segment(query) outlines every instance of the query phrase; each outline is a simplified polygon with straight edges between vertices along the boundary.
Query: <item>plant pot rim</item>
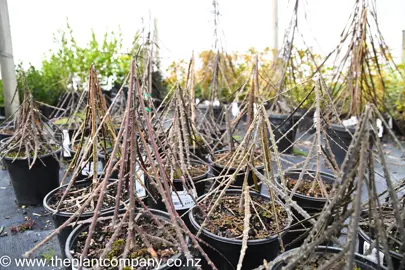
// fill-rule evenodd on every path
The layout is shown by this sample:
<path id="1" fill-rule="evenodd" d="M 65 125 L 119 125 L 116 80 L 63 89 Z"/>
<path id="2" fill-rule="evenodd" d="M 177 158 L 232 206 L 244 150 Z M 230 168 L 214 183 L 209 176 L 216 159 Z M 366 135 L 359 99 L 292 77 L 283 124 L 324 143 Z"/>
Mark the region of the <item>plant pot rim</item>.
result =
<path id="1" fill-rule="evenodd" d="M 359 236 L 361 236 L 366 242 L 371 243 L 375 240 L 372 240 L 370 236 L 359 226 L 358 231 Z M 389 251 L 391 256 L 392 256 L 398 259 L 402 260 L 402 255 L 399 253 L 390 249 Z M 362 211 L 362 214 L 369 212 L 367 211 Z"/>
<path id="2" fill-rule="evenodd" d="M 380 267 L 375 269 L 379 269 L 383 270 L 386 269 L 383 265 L 379 266 L 374 262 L 370 260 L 366 257 L 360 254 L 356 253 L 355 254 L 355 262 L 360 262 L 364 264 L 370 265 L 372 267 Z M 329 251 L 329 253 L 333 253 L 331 254 L 337 253 L 343 250 L 343 249 L 339 247 L 325 246 L 317 246 L 315 249 L 315 253 L 320 253 Z M 278 256 L 277 258 L 281 258 L 282 260 L 278 262 L 268 270 L 273 270 L 279 267 L 281 263 L 285 261 L 286 258 L 295 252 L 297 252 L 300 248 L 298 247 L 285 252 Z"/>
<path id="3" fill-rule="evenodd" d="M 73 256 L 70 252 L 70 248 L 71 244 L 75 239 L 79 232 L 83 232 L 86 229 L 88 229 L 89 223 L 83 223 L 85 224 L 81 224 L 75 228 L 73 230 L 69 235 L 66 241 L 64 251 L 67 258 L 71 261 L 73 260 Z M 150 208 L 149 210 L 153 215 L 158 216 L 169 221 L 170 221 L 170 217 L 169 217 L 168 213 L 164 212 L 160 210 Z M 180 251 L 175 255 L 170 258 L 173 260 L 179 259 L 182 255 L 182 252 Z M 168 265 L 167 264 L 163 264 L 158 268 L 153 269 L 156 270 L 163 270 L 168 269 Z M 81 267 L 81 269 L 86 270 L 90 270 L 89 268 Z"/>
<path id="4" fill-rule="evenodd" d="M 353 126 L 346 126 L 346 127 L 341 124 L 339 124 L 333 123 L 329 125 L 330 128 L 337 131 L 343 132 L 347 132 L 346 129 L 347 129 L 352 133 L 356 132 L 357 124 Z"/>
<path id="5" fill-rule="evenodd" d="M 190 163 L 193 164 L 201 164 L 206 166 L 207 168 L 206 172 L 204 174 L 193 177 L 191 177 L 191 179 L 193 182 L 204 179 L 206 177 L 209 175 L 210 171 L 209 165 L 199 161 L 195 160 L 191 160 Z M 179 178 L 175 178 L 174 177 L 173 182 L 184 182 Z M 150 176 L 151 177 L 155 179 L 155 176 L 151 174 L 149 174 Z"/>
<path id="6" fill-rule="evenodd" d="M 59 148 L 50 153 L 37 156 L 37 160 L 40 159 L 45 158 L 51 156 L 52 156 L 61 152 L 63 148 L 58 145 Z M 29 159 L 26 157 L 14 157 L 4 156 L 3 158 L 8 161 L 12 161 L 13 162 L 18 160 L 19 161 L 26 161 Z M 9 136 L 8 138 L 4 138 L 0 143 L 0 144 L 5 142 L 4 141 L 9 139 Z M 30 160 L 34 159 L 32 158 L 34 157 L 30 157 Z"/>
<path id="7" fill-rule="evenodd" d="M 196 208 L 195 205 L 189 213 L 189 217 L 191 225 L 198 231 L 201 231 L 206 236 L 217 241 L 229 244 L 239 245 L 242 246 L 242 240 L 239 240 L 223 237 L 210 232 L 204 228 L 201 229 L 201 227 L 195 219 L 193 214 Z M 275 234 L 268 237 L 261 239 L 253 239 L 247 241 L 248 245 L 259 245 L 271 242 L 277 240 L 278 234 Z M 288 224 L 283 228 L 284 230 L 280 234 L 283 235 L 289 230 L 284 228 L 290 227 L 292 222 L 292 218 L 291 214 L 288 209 L 285 209 L 287 213 Z M 225 196 L 228 193 L 237 193 L 241 194 L 243 190 L 237 189 L 229 189 L 225 192 Z M 270 200 L 270 198 L 259 193 L 254 191 L 248 191 L 252 195 L 262 197 L 266 199 L 266 200 Z M 207 193 L 198 198 L 197 203 L 207 196 Z M 282 206 L 285 206 L 279 199 L 275 201 Z"/>
<path id="8" fill-rule="evenodd" d="M 328 198 L 317 198 L 305 195 L 298 193 L 296 193 L 292 196 L 295 197 L 311 201 L 320 202 L 326 202 Z M 320 174 L 321 178 L 326 177 L 330 178 L 333 181 L 338 182 L 337 178 L 332 174 L 325 172 L 321 171 Z M 285 172 L 284 173 L 284 177 L 289 174 L 299 174 L 304 169 L 296 169 Z M 282 187 L 280 182 L 281 180 L 279 175 L 275 177 L 277 178 L 276 184 L 280 187 Z M 316 171 L 314 170 L 305 170 L 304 176 L 309 174 L 310 173 L 316 173 Z M 292 193 L 290 189 L 286 188 L 288 194 Z"/>
<path id="9" fill-rule="evenodd" d="M 210 170 L 209 165 L 199 161 L 195 160 L 191 160 L 190 163 L 191 165 L 195 164 L 200 165 L 205 165 L 206 167 L 206 172 L 201 175 L 195 176 L 190 178 L 194 181 L 193 182 L 204 179 L 205 178 L 209 175 Z M 176 182 L 181 181 L 182 183 L 182 180 L 178 178 L 175 178 L 172 180 Z"/>
<path id="10" fill-rule="evenodd" d="M 288 117 L 289 116 L 291 115 L 289 114 L 275 113 L 271 113 L 271 111 L 268 115 L 269 118 L 284 119 Z M 295 115 L 294 113 L 293 117 Z"/>
<path id="11" fill-rule="evenodd" d="M 215 154 L 223 152 L 230 151 L 229 149 L 220 149 L 222 150 L 215 151 L 213 154 L 214 157 L 209 156 L 208 159 L 209 162 L 214 165 L 222 169 L 226 168 L 236 170 L 238 169 L 234 167 L 231 167 L 225 166 L 215 162 L 215 158 L 214 160 Z M 264 165 L 259 165 L 261 166 L 255 166 L 256 169 L 259 170 L 264 168 Z M 246 165 L 239 167 L 239 170 L 243 170 L 245 166 Z"/>
<path id="12" fill-rule="evenodd" d="M 58 191 L 63 189 L 67 187 L 69 184 L 65 184 L 63 185 L 58 187 L 49 192 L 44 198 L 43 201 L 43 206 L 47 212 L 51 213 L 54 215 L 56 214 L 60 216 L 66 217 L 70 217 L 76 212 L 57 211 L 51 207 L 48 203 L 53 195 Z M 90 182 L 85 180 L 81 180 L 81 181 L 76 182 L 73 186 L 89 185 L 91 184 Z M 91 212 L 82 212 L 80 216 L 77 217 L 90 217 L 94 215 L 94 211 L 89 211 Z M 114 210 L 115 206 L 108 208 L 103 210 L 102 208 L 101 213 L 110 212 L 108 211 Z M 111 178 L 107 181 L 112 182 L 118 181 L 118 179 L 113 179 Z M 130 201 L 128 199 L 126 202 Z"/>

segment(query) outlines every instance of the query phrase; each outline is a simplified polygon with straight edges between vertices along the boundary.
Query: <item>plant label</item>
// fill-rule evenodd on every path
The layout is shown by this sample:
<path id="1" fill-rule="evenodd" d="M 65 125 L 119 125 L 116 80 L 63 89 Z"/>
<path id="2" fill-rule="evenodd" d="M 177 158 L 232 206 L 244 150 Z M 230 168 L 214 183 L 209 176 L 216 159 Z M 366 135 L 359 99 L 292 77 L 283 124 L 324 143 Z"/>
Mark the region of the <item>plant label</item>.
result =
<path id="1" fill-rule="evenodd" d="M 383 129 L 382 121 L 379 119 L 376 120 L 376 125 L 378 129 L 378 136 L 380 139 L 383 135 L 384 127 Z"/>
<path id="2" fill-rule="evenodd" d="M 382 262 L 383 262 L 384 257 L 384 253 L 383 253 L 379 251 L 375 248 L 374 248 L 370 251 L 372 252 L 368 255 L 365 255 L 365 257 L 366 257 L 372 261 L 376 263 L 378 262 L 377 257 L 378 254 L 381 263 Z M 363 246 L 363 253 L 366 253 L 370 247 L 370 243 L 369 243 L 366 241 L 364 241 Z"/>
<path id="3" fill-rule="evenodd" d="M 135 187 L 137 195 L 137 196 L 141 198 L 146 196 L 145 182 L 144 177 L 144 173 L 142 169 L 137 165 L 136 168 L 137 176 L 135 180 Z"/>
<path id="4" fill-rule="evenodd" d="M 240 113 L 240 109 L 239 108 L 237 102 L 232 102 L 231 105 L 231 111 L 234 118 Z"/>
<path id="5" fill-rule="evenodd" d="M 195 205 L 195 201 L 193 201 L 197 199 L 197 194 L 195 189 L 189 192 L 193 194 L 191 195 L 185 190 L 181 191 L 177 191 L 177 193 L 173 191 L 171 195 L 173 203 L 175 210 L 181 210 L 188 209 L 194 206 Z"/>
<path id="6" fill-rule="evenodd" d="M 70 143 L 70 139 L 69 135 L 68 130 L 64 130 L 62 131 L 63 133 L 63 156 L 66 157 L 71 157 L 71 154 L 69 150 Z"/>
<path id="7" fill-rule="evenodd" d="M 92 176 L 93 174 L 93 162 L 89 162 L 84 166 L 84 163 L 82 164 L 83 168 L 81 173 L 83 174 L 81 175 Z M 103 166 L 101 162 L 102 161 L 97 161 L 97 166 L 96 171 L 97 175 L 100 175 L 103 171 Z"/>

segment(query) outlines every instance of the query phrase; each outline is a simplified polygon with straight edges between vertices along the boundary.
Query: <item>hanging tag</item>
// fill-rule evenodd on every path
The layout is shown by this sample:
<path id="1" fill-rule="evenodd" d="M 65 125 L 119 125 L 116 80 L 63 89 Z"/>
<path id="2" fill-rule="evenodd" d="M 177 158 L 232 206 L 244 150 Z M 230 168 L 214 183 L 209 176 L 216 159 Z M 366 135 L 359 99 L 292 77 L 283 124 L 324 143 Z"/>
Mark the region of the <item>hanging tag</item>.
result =
<path id="1" fill-rule="evenodd" d="M 63 145 L 62 143 L 63 149 L 63 156 L 66 157 L 71 157 L 71 154 L 69 150 L 70 143 L 70 139 L 69 135 L 68 130 L 64 130 L 62 131 L 63 133 Z"/>
<path id="2" fill-rule="evenodd" d="M 142 169 L 141 170 L 138 164 L 136 166 L 136 172 L 138 176 L 135 180 L 135 186 L 136 192 L 138 197 L 145 197 L 146 195 L 145 182 L 144 177 L 144 173 Z"/>
<path id="3" fill-rule="evenodd" d="M 231 105 L 231 111 L 233 116 L 236 117 L 240 112 L 240 110 L 237 103 L 236 102 L 232 102 Z"/>
<path id="4" fill-rule="evenodd" d="M 379 118 L 378 120 L 377 118 L 376 123 L 378 130 L 378 136 L 380 139 L 383 135 L 383 132 L 384 128 L 382 124 L 382 122 Z"/>
<path id="5" fill-rule="evenodd" d="M 196 200 L 197 199 L 197 195 L 196 190 L 193 189 L 191 192 L 192 193 L 192 197 L 186 190 L 181 191 L 177 191 L 177 195 L 176 192 L 172 191 L 171 197 L 172 197 L 173 204 L 175 208 L 175 210 L 181 210 L 188 209 L 194 206 L 195 204 L 194 199 Z"/>

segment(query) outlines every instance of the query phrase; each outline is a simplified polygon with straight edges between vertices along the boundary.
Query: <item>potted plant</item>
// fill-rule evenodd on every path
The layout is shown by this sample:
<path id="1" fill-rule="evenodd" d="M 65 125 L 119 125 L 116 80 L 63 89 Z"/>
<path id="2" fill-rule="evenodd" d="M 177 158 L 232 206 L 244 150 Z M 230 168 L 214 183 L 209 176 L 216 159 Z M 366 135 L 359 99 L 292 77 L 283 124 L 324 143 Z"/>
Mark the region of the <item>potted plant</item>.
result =
<path id="1" fill-rule="evenodd" d="M 337 181 L 334 175 L 323 172 L 319 172 L 318 174 L 316 170 L 297 169 L 299 170 L 291 170 L 284 173 L 284 179 L 288 197 L 292 195 L 292 199 L 304 210 L 310 215 L 316 217 L 322 210 L 329 197 L 334 196 L 331 193 L 334 183 Z M 292 225 L 285 237 L 286 241 L 286 249 L 290 249 L 301 246 L 304 240 L 312 226 L 310 222 L 305 222 L 305 218 L 301 215 L 292 207 L 292 211 L 294 218 Z M 278 177 L 277 182 L 280 186 L 282 188 L 280 177 Z"/>
<path id="2" fill-rule="evenodd" d="M 389 203 L 384 203 L 377 209 L 378 217 L 383 227 L 382 230 L 385 231 L 387 239 L 386 239 L 389 250 L 389 255 L 386 253 L 382 243 L 383 241 L 382 237 L 378 236 L 379 232 L 377 221 L 372 218 L 369 211 L 363 211 L 361 215 L 361 220 L 359 224 L 359 249 L 358 251 L 360 254 L 369 255 L 373 249 L 371 247 L 374 242 L 377 252 L 377 256 L 382 255 L 382 261 L 386 267 L 387 265 L 388 255 L 392 262 L 394 269 L 400 269 L 404 267 L 402 263 L 403 257 L 403 246 L 400 231 L 397 224 L 392 207 L 390 207 Z"/>
<path id="3" fill-rule="evenodd" d="M 129 228 L 128 215 L 121 214 L 115 223 L 112 221 L 112 217 L 97 221 L 92 238 L 91 251 L 87 257 L 88 261 L 101 258 L 112 260 L 120 258 L 124 256 L 133 261 L 137 260 L 151 263 L 144 269 L 179 269 L 172 264 L 166 264 L 167 261 L 173 262 L 183 257 L 181 249 L 177 240 L 175 231 L 167 213 L 153 209 L 146 211 L 142 209 L 138 209 L 136 215 L 137 215 L 136 230 L 130 238 L 128 235 Z M 66 247 L 64 251 L 67 258 L 72 259 L 79 259 L 82 253 L 87 237 L 87 232 L 89 229 L 89 224 L 83 224 L 75 228 L 69 236 L 66 242 Z M 96 265 L 85 265 L 80 269 L 93 269 Z M 105 268 L 101 267 L 101 269 L 120 269 L 117 267 L 111 267 Z M 133 245 L 128 245 L 128 241 L 133 241 Z M 150 240 L 145 243 L 145 239 L 152 239 Z M 127 264 L 126 267 L 135 267 Z M 109 250 L 105 247 L 110 246 Z M 176 261 L 176 265 L 180 262 Z M 117 224 L 119 224 L 117 231 Z M 72 269 L 79 269 L 77 267 Z"/>
<path id="4" fill-rule="evenodd" d="M 107 182 L 105 189 L 105 196 L 100 211 L 104 213 L 108 211 L 114 210 L 116 203 L 121 207 L 125 206 L 129 198 L 128 189 L 128 183 L 124 181 L 119 181 L 110 179 L 111 174 L 104 180 L 100 181 L 104 169 L 98 157 L 98 152 L 102 149 L 109 155 L 106 150 L 116 142 L 116 135 L 112 128 L 112 124 L 111 119 L 107 113 L 107 109 L 97 79 L 97 74 L 93 66 L 91 67 L 89 78 L 89 87 L 85 117 L 78 131 L 73 137 L 74 138 L 77 133 L 80 138 L 74 145 L 73 157 L 68 167 L 62 180 L 62 184 L 70 175 L 71 178 L 69 183 L 56 188 L 48 193 L 43 202 L 45 209 L 52 214 L 53 221 L 56 228 L 60 228 L 58 236 L 60 246 L 64 249 L 65 242 L 67 237 L 72 230 L 72 226 L 66 226 L 67 222 L 74 225 L 76 220 L 86 219 L 92 216 L 96 208 L 95 200 L 86 205 L 86 201 L 95 190 L 100 189 L 101 182 Z M 88 136 L 83 136 L 88 131 Z M 120 150 L 114 152 L 119 154 Z M 118 192 L 118 190 L 123 190 L 123 192 Z"/>
<path id="5" fill-rule="evenodd" d="M 87 182 L 80 182 L 69 188 L 68 184 L 63 185 L 54 189 L 46 195 L 43 201 L 43 206 L 47 212 L 52 213 L 52 218 L 55 228 L 57 228 L 63 224 L 78 211 L 83 202 L 95 188 Z M 94 215 L 95 206 L 94 202 L 82 209 L 80 215 L 76 219 L 58 233 L 58 239 L 61 249 L 64 250 L 66 240 L 70 233 L 76 227 L 78 220 L 85 220 L 90 218 Z M 107 188 L 105 198 L 102 206 L 101 213 L 106 213 L 114 210 L 117 196 L 118 184 L 118 180 L 110 179 Z M 124 207 L 129 201 L 128 187 L 124 183 L 121 189 L 124 191 L 119 197 L 120 207 Z"/>
<path id="6" fill-rule="evenodd" d="M 211 162 L 213 175 L 217 178 L 213 180 L 215 187 L 219 185 L 223 187 L 226 185 L 220 184 L 224 182 L 224 177 L 231 175 L 235 175 L 234 179 L 230 185 L 230 188 L 242 188 L 243 182 L 244 182 L 245 174 L 248 169 L 248 164 L 251 160 L 245 157 L 246 153 L 244 151 L 228 150 L 227 149 L 218 151 L 213 154 L 212 163 Z M 255 165 L 256 169 L 263 173 L 264 169 L 264 165 L 263 156 L 261 151 L 254 151 L 253 164 Z M 250 170 L 248 173 L 248 185 L 251 186 L 255 185 L 255 178 L 254 173 Z M 245 160 L 243 164 L 241 164 L 241 160 Z"/>
<path id="7" fill-rule="evenodd" d="M 286 230 L 291 225 L 291 215 L 280 201 L 273 201 L 269 198 L 263 196 L 256 192 L 252 191 L 243 190 L 227 190 L 223 196 L 216 196 L 210 197 L 206 195 L 198 199 L 198 207 L 194 207 L 189 214 L 190 221 L 196 232 L 201 232 L 200 238 L 210 246 L 204 248 L 218 269 L 235 269 L 240 261 L 240 254 L 242 249 L 244 249 L 244 257 L 242 265 L 242 269 L 252 269 L 261 265 L 264 259 L 271 260 L 276 257 L 280 249 L 279 239 L 284 235 Z M 247 210 L 250 216 L 247 220 Z M 211 213 L 208 216 L 204 213 Z M 209 247 L 214 247 L 215 250 Z"/>
<path id="8" fill-rule="evenodd" d="M 99 202 L 86 234 L 79 243 L 76 253 L 80 253 L 80 257 L 86 259 L 98 253 L 101 258 L 108 256 L 130 258 L 176 258 L 181 252 L 188 260 L 192 258 L 185 235 L 189 236 L 193 244 L 198 248 L 198 243 L 195 237 L 190 233 L 174 210 L 173 203 L 170 199 L 168 184 L 162 161 L 157 148 L 154 131 L 144 104 L 139 98 L 143 94 L 135 77 L 135 65 L 132 61 L 131 70 L 130 97 L 128 99 L 123 121 L 119 134 L 123 133 L 122 154 L 117 162 L 111 157 L 108 162 L 105 179 L 110 175 L 114 163 L 120 164 L 119 182 L 123 180 L 124 173 L 129 176 L 129 187 L 130 199 L 129 206 L 126 210 L 122 210 L 123 215 L 119 215 L 117 204 L 110 221 L 104 218 L 99 218 L 98 212 L 101 206 Z M 159 191 L 168 212 L 166 216 L 171 222 L 165 221 L 157 211 L 151 211 L 138 197 L 134 189 L 135 181 L 138 181 L 137 177 L 133 177 L 132 173 L 138 164 L 148 173 L 145 169 L 145 162 L 149 165 L 148 169 L 154 172 L 159 171 L 163 181 L 156 181 L 156 187 Z M 138 160 L 136 157 L 140 155 L 135 142 L 135 131 L 140 130 L 136 127 L 145 120 L 149 142 L 156 159 L 153 158 L 143 133 L 138 134 L 144 147 L 147 161 Z M 113 225 L 104 232 L 111 235 L 110 240 L 100 241 L 103 245 L 94 246 L 94 236 L 99 240 L 100 231 L 98 224 L 105 221 Z M 118 145 L 117 140 L 110 155 L 114 158 Z M 102 189 L 99 194 L 99 199 L 103 197 L 104 193 Z M 136 209 L 135 204 L 139 203 L 140 208 Z M 133 117 L 133 115 L 140 115 L 140 117 Z M 123 239 L 127 243 L 122 245 Z M 79 237 L 84 235 L 79 233 Z M 103 228 L 107 227 L 102 224 Z"/>
<path id="9" fill-rule="evenodd" d="M 183 215 L 191 208 L 195 205 L 197 198 L 205 193 L 207 180 L 209 173 L 209 166 L 204 160 L 201 152 L 196 150 L 200 150 L 204 143 L 204 138 L 195 131 L 192 120 L 186 116 L 189 111 L 189 106 L 193 106 L 186 96 L 183 96 L 184 92 L 178 87 L 171 101 L 167 104 L 168 108 L 175 107 L 175 112 L 174 119 L 166 132 L 168 137 L 163 140 L 160 144 L 166 143 L 165 151 L 160 152 L 164 158 L 166 169 L 166 176 L 170 183 L 170 195 L 174 208 L 187 224 L 189 225 L 188 215 Z M 149 172 L 148 180 L 150 188 L 149 206 L 162 210 L 165 210 L 166 205 L 162 201 L 162 197 L 160 192 L 156 187 L 156 182 L 161 180 L 163 176 L 156 176 L 153 172 Z M 200 138 L 202 141 L 195 141 L 194 138 Z"/>
<path id="10" fill-rule="evenodd" d="M 16 123 L 14 134 L 10 137 L 6 138 L 1 141 L 1 151 L 3 160 L 9 173 L 16 197 L 17 205 L 36 205 L 40 204 L 47 193 L 59 185 L 59 159 L 61 151 L 60 142 L 47 124 L 42 121 L 35 102 L 29 88 L 26 84 L 24 77 L 21 77 L 24 94 L 24 99 L 19 109 L 19 114 Z"/>
<path id="11" fill-rule="evenodd" d="M 332 151 L 332 155 L 334 155 L 339 166 L 341 165 L 346 156 L 347 149 L 352 139 L 353 132 L 358 126 L 357 121 L 361 114 L 367 104 L 372 104 L 381 111 L 386 111 L 387 107 L 385 102 L 385 98 L 387 90 L 385 86 L 389 84 L 389 78 L 383 72 L 385 69 L 397 72 L 398 70 L 389 51 L 385 46 L 379 49 L 381 43 L 385 43 L 384 39 L 378 29 L 378 23 L 374 7 L 368 8 L 373 5 L 357 3 L 350 16 L 359 18 L 342 32 L 342 37 L 344 37 L 337 46 L 335 59 L 341 59 L 332 69 L 333 75 L 330 85 L 327 89 L 330 102 L 328 106 L 332 108 L 330 112 L 326 113 L 326 117 L 332 124 L 327 131 L 327 139 L 331 145 Z"/>

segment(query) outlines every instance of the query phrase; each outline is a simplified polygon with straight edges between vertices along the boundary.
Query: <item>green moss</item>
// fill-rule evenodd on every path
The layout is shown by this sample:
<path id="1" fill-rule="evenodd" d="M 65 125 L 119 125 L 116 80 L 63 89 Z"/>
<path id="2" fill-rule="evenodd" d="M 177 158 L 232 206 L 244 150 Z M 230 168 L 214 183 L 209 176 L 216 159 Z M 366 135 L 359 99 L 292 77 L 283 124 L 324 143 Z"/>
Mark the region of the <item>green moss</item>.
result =
<path id="1" fill-rule="evenodd" d="M 19 151 L 17 150 L 8 152 L 6 156 L 6 157 L 13 158 L 17 158 L 15 157 L 22 158 L 26 158 L 26 153 L 24 149 L 22 149 Z M 46 149 L 40 149 L 37 154 L 37 156 L 40 156 L 50 154 L 48 150 Z M 50 147 L 53 148 L 51 149 L 55 151 L 59 149 L 60 149 L 60 147 L 55 145 Z M 31 156 L 29 157 L 34 157 L 34 151 L 30 151 L 29 155 Z"/>
<path id="2" fill-rule="evenodd" d="M 113 257 L 118 257 L 123 251 L 125 247 L 125 240 L 121 238 L 119 239 L 118 239 L 112 244 L 112 248 L 110 252 L 107 254 L 107 258 L 110 259 L 115 258 Z"/>
<path id="3" fill-rule="evenodd" d="M 65 125 L 69 123 L 69 119 L 72 123 L 80 123 L 84 121 L 85 119 L 85 113 L 83 112 L 78 112 L 72 117 L 62 117 L 55 120 L 52 122 L 56 125 Z"/>

